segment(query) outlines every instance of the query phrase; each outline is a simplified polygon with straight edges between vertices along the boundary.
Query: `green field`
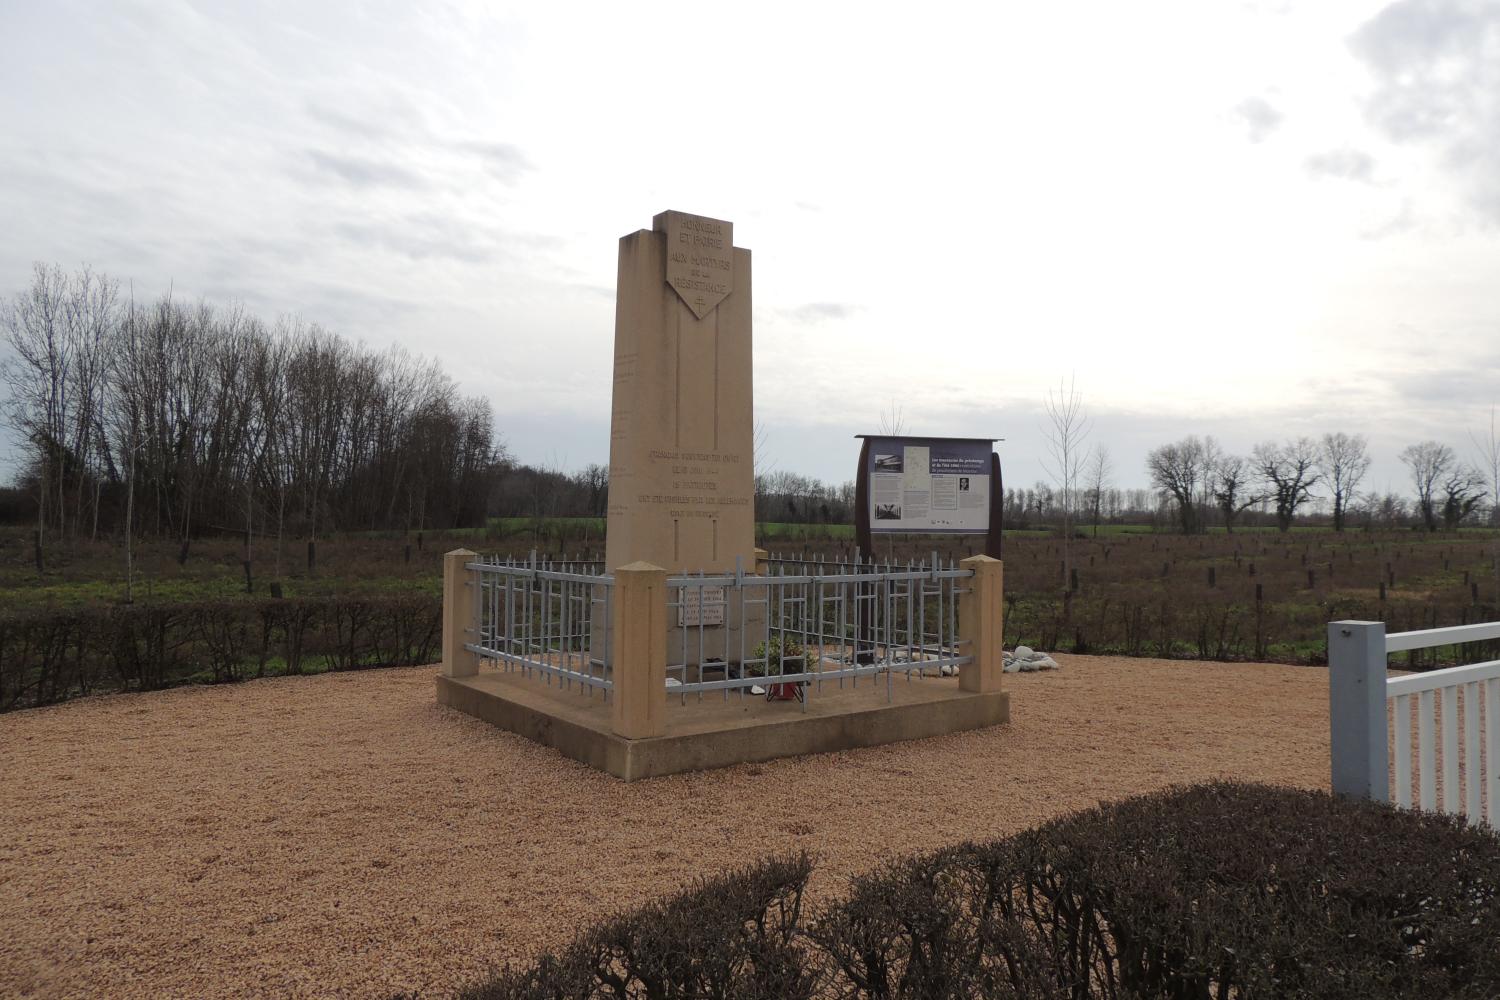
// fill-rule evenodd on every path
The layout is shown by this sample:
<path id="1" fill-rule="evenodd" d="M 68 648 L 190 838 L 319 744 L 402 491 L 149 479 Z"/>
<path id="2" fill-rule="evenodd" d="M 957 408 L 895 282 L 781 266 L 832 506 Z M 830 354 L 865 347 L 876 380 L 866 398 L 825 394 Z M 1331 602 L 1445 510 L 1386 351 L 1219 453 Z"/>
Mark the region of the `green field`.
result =
<path id="1" fill-rule="evenodd" d="M 1006 642 L 1051 650 L 1309 662 L 1321 657 L 1326 622 L 1342 618 L 1385 619 L 1394 631 L 1500 618 L 1500 540 L 1493 531 L 1469 530 L 1448 535 L 1419 532 L 1241 531 L 1185 537 L 1134 526 L 1107 526 L 1096 537 L 1086 528 L 1068 544 L 1066 575 L 1062 536 L 1046 530 L 1008 531 L 1005 542 Z M 137 543 L 132 586 L 128 587 L 124 549 L 116 542 L 48 542 L 38 574 L 30 531 L 19 528 L 0 530 L 0 616 L 52 610 L 264 601 L 273 597 L 272 583 L 286 599 L 438 598 L 441 552 L 457 547 L 526 559 L 533 552 L 555 558 L 602 559 L 603 518 L 508 518 L 492 520 L 484 531 L 351 534 L 317 539 L 315 562 L 309 566 L 306 540 L 283 540 L 279 555 L 273 537 L 252 540 L 250 592 L 246 588 L 243 539 L 226 537 L 195 540 L 184 555 L 175 541 Z M 849 559 L 854 553 L 851 526 L 766 523 L 757 527 L 757 543 L 782 559 Z M 981 550 L 977 538 L 880 536 L 875 558 L 896 563 L 960 560 Z"/>

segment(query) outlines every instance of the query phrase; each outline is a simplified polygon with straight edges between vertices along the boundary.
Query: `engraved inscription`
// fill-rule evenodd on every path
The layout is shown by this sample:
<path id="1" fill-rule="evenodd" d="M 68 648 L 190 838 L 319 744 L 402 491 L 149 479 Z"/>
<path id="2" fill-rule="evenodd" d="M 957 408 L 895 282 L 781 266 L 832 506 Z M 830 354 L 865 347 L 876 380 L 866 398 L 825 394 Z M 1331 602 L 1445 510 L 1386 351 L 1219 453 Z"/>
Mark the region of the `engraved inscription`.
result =
<path id="1" fill-rule="evenodd" d="M 682 587 L 678 615 L 678 623 L 679 627 L 698 626 L 722 626 L 724 622 L 724 588 L 720 586 Z"/>
<path id="2" fill-rule="evenodd" d="M 638 353 L 616 353 L 614 365 L 612 400 L 611 441 L 625 439 L 631 411 L 631 401 L 635 398 L 637 371 L 639 357 Z"/>
<path id="3" fill-rule="evenodd" d="M 648 482 L 664 484 L 671 492 L 634 494 L 635 504 L 668 507 L 669 516 L 680 519 L 717 517 L 723 507 L 749 506 L 749 497 L 722 495 L 719 477 L 724 468 L 736 468 L 741 460 L 738 453 L 661 449 L 651 449 L 646 454 L 649 470 L 646 477 Z"/>
<path id="4" fill-rule="evenodd" d="M 733 225 L 729 222 L 671 211 L 665 213 L 666 249 L 666 280 L 700 320 L 733 291 Z"/>

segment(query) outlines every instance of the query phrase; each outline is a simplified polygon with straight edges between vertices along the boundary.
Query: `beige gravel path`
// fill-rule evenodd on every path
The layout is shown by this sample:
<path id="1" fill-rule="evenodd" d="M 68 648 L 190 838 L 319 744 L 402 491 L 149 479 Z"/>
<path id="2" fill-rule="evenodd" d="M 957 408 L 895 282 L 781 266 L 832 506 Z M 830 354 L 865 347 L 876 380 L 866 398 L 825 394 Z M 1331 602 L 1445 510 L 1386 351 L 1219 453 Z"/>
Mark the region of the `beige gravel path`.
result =
<path id="1" fill-rule="evenodd" d="M 815 893 L 891 855 L 1013 831 L 1065 810 L 1166 784 L 1224 775 L 1323 788 L 1328 784 L 1326 673 L 1312 668 L 1060 656 L 1062 672 L 1007 677 L 1015 718 L 1011 726 L 900 745 L 625 784 L 433 703 L 433 668 L 328 675 L 96 699 L 0 717 L 0 996 L 385 996 L 402 988 L 437 997 L 491 965 L 564 940 L 587 917 L 683 884 L 690 876 L 769 852 L 806 846 L 819 856 Z"/>

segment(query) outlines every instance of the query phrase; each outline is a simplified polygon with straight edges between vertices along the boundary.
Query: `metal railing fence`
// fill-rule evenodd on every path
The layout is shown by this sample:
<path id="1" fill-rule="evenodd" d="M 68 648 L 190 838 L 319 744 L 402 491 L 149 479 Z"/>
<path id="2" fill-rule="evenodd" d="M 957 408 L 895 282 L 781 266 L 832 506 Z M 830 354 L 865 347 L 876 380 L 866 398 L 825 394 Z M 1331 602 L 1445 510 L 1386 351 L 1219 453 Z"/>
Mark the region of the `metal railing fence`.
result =
<path id="1" fill-rule="evenodd" d="M 606 692 L 612 687 L 609 671 L 614 578 L 595 572 L 597 563 L 554 562 L 533 556 L 525 561 L 479 557 L 466 565 L 476 589 L 475 604 L 474 641 L 465 647 L 483 658 L 495 660 L 505 669 L 540 675 L 565 686 L 576 684 L 590 695 L 596 689 Z"/>
<path id="2" fill-rule="evenodd" d="M 769 560 L 766 575 L 749 575 L 740 566 L 733 575 L 677 575 L 668 578 L 668 676 L 677 682 L 668 693 L 681 696 L 714 692 L 747 694 L 760 685 L 798 685 L 798 693 L 821 692 L 825 684 L 857 685 L 861 679 L 884 675 L 888 696 L 895 675 L 951 674 L 973 660 L 959 636 L 958 604 L 973 571 L 942 563 L 934 553 L 930 563 L 901 565 L 832 561 Z"/>
<path id="3" fill-rule="evenodd" d="M 835 561 L 776 560 L 759 576 L 738 565 L 734 574 L 668 576 L 666 582 L 668 695 L 749 694 L 758 686 L 793 685 L 798 696 L 884 677 L 888 696 L 897 673 L 908 678 L 955 673 L 973 658 L 959 634 L 959 604 L 974 574 L 934 555 L 929 563 L 904 565 Z M 592 561 L 549 560 L 475 557 L 463 564 L 473 591 L 473 616 L 463 648 L 504 668 L 590 694 L 613 690 L 615 579 Z"/>

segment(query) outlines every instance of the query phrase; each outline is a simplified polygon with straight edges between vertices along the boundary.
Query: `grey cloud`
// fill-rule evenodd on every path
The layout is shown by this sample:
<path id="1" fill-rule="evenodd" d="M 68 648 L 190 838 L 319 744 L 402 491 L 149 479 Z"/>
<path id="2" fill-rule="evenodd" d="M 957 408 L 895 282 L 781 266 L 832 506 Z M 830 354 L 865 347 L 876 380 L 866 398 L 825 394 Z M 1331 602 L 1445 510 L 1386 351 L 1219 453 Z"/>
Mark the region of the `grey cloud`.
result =
<path id="1" fill-rule="evenodd" d="M 390 131 L 384 121 L 370 121 L 349 114 L 337 109 L 326 107 L 314 102 L 308 102 L 305 107 L 306 114 L 319 124 L 333 128 L 345 133 L 368 139 L 379 139 L 385 137 Z"/>
<path id="2" fill-rule="evenodd" d="M 569 283 L 567 287 L 577 291 L 581 294 L 605 299 L 613 303 L 616 297 L 616 288 L 596 284 L 580 283 Z"/>
<path id="3" fill-rule="evenodd" d="M 1351 50 L 1370 67 L 1380 85 L 1369 109 L 1376 121 L 1395 138 L 1411 138 L 1441 133 L 1463 116 L 1480 96 L 1470 88 L 1479 81 L 1484 69 L 1479 63 L 1488 35 L 1500 25 L 1500 7 L 1457 0 L 1400 0 L 1385 7 L 1350 38 Z"/>
<path id="4" fill-rule="evenodd" d="M 331 154 L 317 150 L 308 150 L 308 156 L 319 170 L 333 175 L 355 187 L 391 187 L 413 190 L 425 189 L 428 185 L 427 181 L 410 170 L 395 164 L 348 155 Z"/>
<path id="5" fill-rule="evenodd" d="M 832 320 L 841 320 L 850 318 L 859 311 L 859 307 L 848 303 L 824 302 L 814 302 L 783 311 L 787 317 L 800 322 L 817 323 Z"/>
<path id="6" fill-rule="evenodd" d="M 1244 100 L 1233 109 L 1234 113 L 1247 130 L 1247 136 L 1252 143 L 1259 143 L 1270 137 L 1280 126 L 1284 119 L 1284 114 L 1262 97 L 1253 96 Z"/>
<path id="7" fill-rule="evenodd" d="M 327 230 L 341 240 L 362 247 L 371 247 L 405 256 L 414 260 L 448 260 L 476 264 L 503 260 L 513 264 L 523 260 L 533 263 L 542 255 L 561 246 L 561 240 L 553 235 L 514 231 L 436 212 L 414 212 L 392 218 L 343 220 L 330 225 Z"/>
<path id="8" fill-rule="evenodd" d="M 1409 370 L 1388 375 L 1386 380 L 1403 404 L 1412 409 L 1430 408 L 1448 412 L 1463 411 L 1476 406 L 1488 406 L 1495 402 L 1500 381 L 1500 355 L 1478 358 L 1460 368 Z"/>
<path id="9" fill-rule="evenodd" d="M 344 222 L 333 225 L 332 232 L 355 245 L 381 248 L 416 260 L 445 259 L 474 264 L 486 262 L 496 257 L 496 247 L 479 238 L 477 231 L 459 226 L 448 220 L 433 216 L 407 216 L 385 223 L 361 222 Z"/>
<path id="10" fill-rule="evenodd" d="M 1329 177 L 1366 183 L 1370 183 L 1373 179 L 1375 161 L 1373 157 L 1364 151 L 1348 148 L 1331 150 L 1309 156 L 1304 163 L 1305 170 L 1314 177 Z"/>
<path id="11" fill-rule="evenodd" d="M 1413 231 L 1417 226 L 1417 221 L 1410 198 L 1402 201 L 1401 209 L 1390 218 L 1363 229 L 1359 235 L 1363 240 L 1376 240 Z"/>
<path id="12" fill-rule="evenodd" d="M 515 184 L 522 175 L 532 169 L 532 165 L 522 149 L 510 143 L 489 141 L 470 141 L 459 144 L 459 148 L 476 156 L 487 171 L 503 182 L 509 184 Z"/>
<path id="13" fill-rule="evenodd" d="M 295 288 L 295 313 L 330 329 L 355 339 L 387 331 L 396 323 L 411 323 L 431 314 L 432 303 L 373 293 L 363 286 L 346 287 L 330 283 L 312 283 Z M 419 351 L 426 349 L 426 344 L 419 340 L 408 345 Z M 271 319 L 268 313 L 261 318 Z"/>
<path id="14" fill-rule="evenodd" d="M 1350 48 L 1371 73 L 1375 86 L 1363 109 L 1372 126 L 1396 143 L 1426 144 L 1436 152 L 1440 164 L 1455 178 L 1468 205 L 1491 223 L 1500 224 L 1500 5 L 1489 0 L 1402 0 L 1387 6 L 1350 36 Z"/>

